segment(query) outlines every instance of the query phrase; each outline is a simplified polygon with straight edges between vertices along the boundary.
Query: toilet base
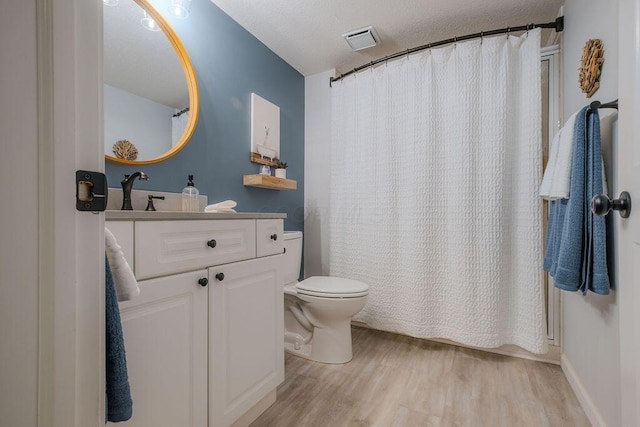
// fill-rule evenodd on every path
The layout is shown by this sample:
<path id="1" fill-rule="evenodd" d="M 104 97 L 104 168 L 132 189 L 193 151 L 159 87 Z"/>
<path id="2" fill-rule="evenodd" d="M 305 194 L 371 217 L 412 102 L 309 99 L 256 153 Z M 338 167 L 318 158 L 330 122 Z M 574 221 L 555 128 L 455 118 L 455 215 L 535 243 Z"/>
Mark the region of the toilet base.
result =
<path id="1" fill-rule="evenodd" d="M 340 325 L 334 324 L 332 328 L 328 329 L 315 328 L 313 334 L 311 341 L 307 344 L 296 344 L 285 339 L 284 347 L 286 352 L 303 358 L 322 363 L 331 364 L 343 364 L 352 360 L 351 326 L 350 322 L 344 322 Z"/>
<path id="2" fill-rule="evenodd" d="M 311 345 L 308 344 L 304 345 L 299 345 L 297 350 L 294 343 L 285 342 L 284 346 L 285 352 L 296 356 L 311 360 L 310 358 L 311 354 Z"/>
<path id="3" fill-rule="evenodd" d="M 333 297 L 320 297 L 299 293 L 294 286 L 285 286 L 284 293 L 285 298 L 284 309 L 285 349 L 288 353 L 314 361 L 329 364 L 343 364 L 352 360 L 351 323 L 352 317 L 364 307 L 367 296 L 347 297 L 343 298 Z"/>

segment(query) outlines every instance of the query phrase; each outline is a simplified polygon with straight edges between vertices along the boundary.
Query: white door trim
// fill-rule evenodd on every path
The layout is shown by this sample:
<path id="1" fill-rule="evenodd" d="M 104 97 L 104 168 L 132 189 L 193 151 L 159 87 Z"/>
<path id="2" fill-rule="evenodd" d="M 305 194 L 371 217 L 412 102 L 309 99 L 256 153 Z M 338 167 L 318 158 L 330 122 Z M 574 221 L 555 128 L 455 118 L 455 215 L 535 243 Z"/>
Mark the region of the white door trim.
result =
<path id="1" fill-rule="evenodd" d="M 54 402 L 54 321 L 54 287 L 51 279 L 55 274 L 54 260 L 55 256 L 53 212 L 54 207 L 53 192 L 54 145 L 53 94 L 53 20 L 51 8 L 51 0 L 41 0 L 36 2 L 37 77 L 37 117 L 38 139 L 37 144 L 38 162 L 38 315 L 38 426 L 53 426 Z"/>
<path id="2" fill-rule="evenodd" d="M 640 188 L 640 111 L 640 83 L 637 76 L 640 75 L 640 0 L 619 0 L 619 7 L 619 122 L 618 155 L 619 160 L 618 175 L 619 189 L 630 191 L 634 204 L 630 218 L 624 221 L 615 213 L 615 220 L 618 225 L 616 252 L 620 268 L 618 282 L 620 318 L 621 394 L 622 425 L 627 426 L 637 425 L 640 415 L 640 395 L 638 389 L 640 381 L 640 312 L 640 291 L 639 287 L 640 267 L 637 262 L 640 255 Z M 618 193 L 610 196 L 618 197 Z"/>
<path id="3" fill-rule="evenodd" d="M 38 73 L 38 145 L 39 279 L 39 340 L 38 425 L 58 427 L 104 426 L 104 214 L 79 213 L 75 209 L 74 177 L 77 169 L 104 171 L 102 137 L 102 2 L 81 0 L 36 0 L 37 7 Z"/>

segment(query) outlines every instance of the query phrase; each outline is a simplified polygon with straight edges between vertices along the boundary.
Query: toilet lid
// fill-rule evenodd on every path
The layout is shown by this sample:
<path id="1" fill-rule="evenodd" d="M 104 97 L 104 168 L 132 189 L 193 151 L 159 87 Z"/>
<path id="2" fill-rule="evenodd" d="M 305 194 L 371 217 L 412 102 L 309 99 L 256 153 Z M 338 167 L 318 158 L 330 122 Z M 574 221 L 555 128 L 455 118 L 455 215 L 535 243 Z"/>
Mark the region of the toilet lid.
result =
<path id="1" fill-rule="evenodd" d="M 369 286 L 365 283 L 356 280 L 334 277 L 315 276 L 304 280 L 296 284 L 296 289 L 298 293 L 314 296 L 329 297 L 343 298 L 364 296 L 368 294 Z"/>

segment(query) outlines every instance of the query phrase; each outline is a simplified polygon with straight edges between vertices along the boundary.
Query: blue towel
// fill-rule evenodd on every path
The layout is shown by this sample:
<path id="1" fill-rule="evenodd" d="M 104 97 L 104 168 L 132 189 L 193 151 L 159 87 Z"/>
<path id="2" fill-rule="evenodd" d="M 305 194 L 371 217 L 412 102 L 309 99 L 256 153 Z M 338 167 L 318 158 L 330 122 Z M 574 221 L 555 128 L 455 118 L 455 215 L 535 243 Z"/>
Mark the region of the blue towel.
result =
<path id="1" fill-rule="evenodd" d="M 117 299 L 112 275 L 108 261 L 105 256 L 105 274 L 106 336 L 106 416 L 108 421 L 115 422 L 128 421 L 132 415 L 132 401 L 128 379 L 123 335 Z"/>
<path id="2" fill-rule="evenodd" d="M 555 286 L 566 291 L 582 291 L 584 295 L 588 290 L 603 295 L 609 293 L 609 281 L 606 256 L 606 237 L 605 218 L 592 215 L 590 208 L 590 202 L 593 196 L 602 192 L 602 175 L 601 144 L 598 111 L 589 111 L 586 106 L 577 115 L 575 125 L 575 137 L 573 154 L 570 193 L 569 199 L 555 200 L 550 203 L 547 237 L 544 264 L 544 269 L 549 272 L 554 279 Z"/>
<path id="3" fill-rule="evenodd" d="M 589 131 L 588 138 L 589 143 L 587 152 L 588 170 L 586 209 L 589 214 L 587 218 L 587 234 L 590 238 L 585 249 L 585 260 L 583 268 L 586 273 L 583 288 L 583 294 L 588 290 L 601 295 L 608 295 L 610 284 L 607 265 L 606 230 L 606 218 L 590 213 L 590 206 L 592 198 L 596 195 L 603 193 L 603 180 L 600 123 L 597 109 L 589 115 L 588 127 Z"/>

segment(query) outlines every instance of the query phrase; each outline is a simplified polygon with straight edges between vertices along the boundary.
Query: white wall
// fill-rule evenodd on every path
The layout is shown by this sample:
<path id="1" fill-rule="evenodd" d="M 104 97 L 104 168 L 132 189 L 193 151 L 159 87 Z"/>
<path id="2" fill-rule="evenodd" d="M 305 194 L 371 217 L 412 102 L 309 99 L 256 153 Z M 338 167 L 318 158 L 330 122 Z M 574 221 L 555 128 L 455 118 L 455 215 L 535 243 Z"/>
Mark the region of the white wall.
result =
<path id="1" fill-rule="evenodd" d="M 35 426 L 37 418 L 38 324 L 38 206 L 37 118 L 36 70 L 36 18 L 35 1 L 3 3 L 3 10 L 0 14 L 0 108 L 0 135 L 2 151 L 0 158 L 0 194 L 3 200 L 0 224 L 0 235 L 3 243 L 0 256 L 0 376 L 0 424 L 8 426 Z"/>
<path id="2" fill-rule="evenodd" d="M 114 143 L 119 140 L 126 139 L 133 143 L 138 150 L 138 159 L 150 159 L 160 156 L 170 149 L 172 145 L 172 116 L 175 111 L 174 109 L 112 86 L 104 85 L 104 139 L 105 153 L 113 156 L 112 148 Z"/>
<path id="3" fill-rule="evenodd" d="M 603 422 L 612 427 L 621 425 L 620 416 L 620 371 L 618 295 L 613 290 L 609 296 L 601 296 L 590 293 L 585 297 L 580 293 L 563 293 L 563 363 L 570 380 L 574 382 L 574 388 L 594 426 Z M 618 98 L 618 0 L 566 0 L 564 7 L 565 25 L 563 40 L 564 118 L 594 100 L 608 102 Z M 601 88 L 589 99 L 581 92 L 577 81 L 579 64 L 584 44 L 591 38 L 599 38 L 603 41 L 605 62 L 602 69 Z M 619 193 L 615 180 L 617 134 L 615 128 L 617 122 L 612 122 L 613 136 L 605 142 L 605 135 L 610 129 L 603 125 L 603 147 L 609 185 L 609 194 L 613 196 Z M 610 266 L 610 275 L 614 284 L 617 266 Z M 609 245 L 610 259 L 614 259 L 611 253 L 613 242 L 610 238 Z"/>
<path id="4" fill-rule="evenodd" d="M 329 85 L 329 79 L 335 75 L 335 69 L 305 77 L 305 165 L 304 204 L 306 213 L 304 227 L 304 276 L 308 277 L 316 275 L 328 275 L 329 261 L 329 235 L 328 231 L 329 193 L 329 172 L 331 156 L 330 146 L 331 138 L 331 89 Z"/>

